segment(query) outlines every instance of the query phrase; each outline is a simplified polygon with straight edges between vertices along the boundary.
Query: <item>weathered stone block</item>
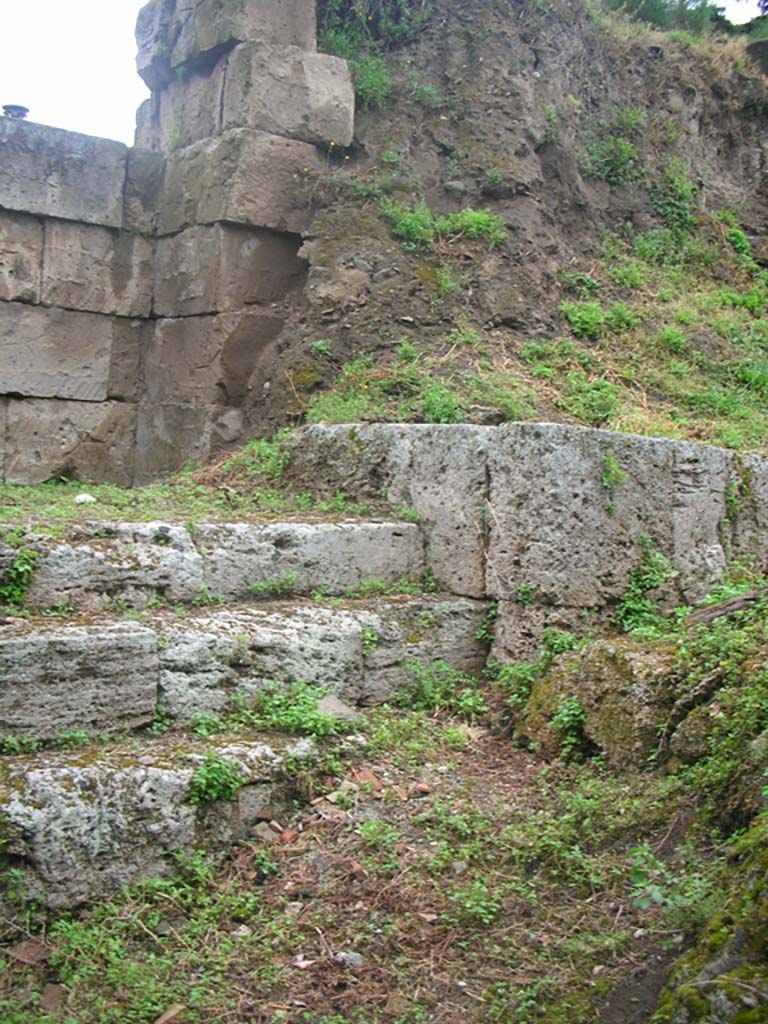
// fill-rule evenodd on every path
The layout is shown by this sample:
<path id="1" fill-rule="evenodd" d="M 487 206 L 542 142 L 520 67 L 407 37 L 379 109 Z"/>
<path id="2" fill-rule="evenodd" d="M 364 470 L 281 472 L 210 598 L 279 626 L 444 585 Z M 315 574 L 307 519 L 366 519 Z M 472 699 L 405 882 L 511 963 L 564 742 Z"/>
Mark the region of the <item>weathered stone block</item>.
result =
<path id="1" fill-rule="evenodd" d="M 130 148 L 128 154 L 124 201 L 124 229 L 148 235 L 156 231 L 158 216 L 158 206 L 162 192 L 165 170 L 165 159 L 162 154 L 139 148 Z"/>
<path id="2" fill-rule="evenodd" d="M 299 233 L 309 225 L 311 214 L 302 179 L 307 170 L 319 172 L 323 165 L 318 151 L 308 144 L 247 129 L 236 129 L 177 151 L 169 156 L 158 227 L 161 234 L 172 234 L 192 225 L 224 221 Z"/>
<path id="3" fill-rule="evenodd" d="M 561 738 L 550 722 L 563 700 L 576 695 L 584 714 L 584 735 L 604 756 L 607 765 L 612 768 L 643 767 L 659 745 L 660 732 L 666 723 L 675 700 L 679 673 L 675 644 L 660 642 L 642 645 L 624 640 L 597 640 L 581 652 L 559 658 L 548 673 L 534 683 L 531 698 L 516 729 L 516 739 L 535 743 L 542 754 L 556 755 Z"/>
<path id="4" fill-rule="evenodd" d="M 0 301 L 19 301 L 35 303 L 40 301 L 42 238 L 41 222 L 31 216 L 0 211 Z"/>
<path id="5" fill-rule="evenodd" d="M 7 483 L 32 484 L 66 473 L 83 480 L 113 482 L 126 487 L 133 482 L 135 454 L 136 406 L 127 403 L 105 402 L 100 403 L 33 399 L 9 401 L 7 407 L 5 478 Z"/>
<path id="6" fill-rule="evenodd" d="M 0 308 L 0 379 L 4 392 L 39 397 L 51 397 L 103 402 L 108 396 L 113 332 L 113 319 L 93 314 L 41 308 L 17 303 L 1 303 Z"/>
<path id="7" fill-rule="evenodd" d="M 235 48 L 228 56 L 222 110 L 222 128 L 253 127 L 277 135 L 323 144 L 331 142 L 345 147 L 351 144 L 353 138 L 355 98 L 350 74 L 346 61 L 330 56 L 307 52 L 294 47 L 277 47 L 256 43 L 246 43 Z"/>
<path id="8" fill-rule="evenodd" d="M 149 403 L 231 404 L 244 396 L 253 366 L 264 347 L 276 338 L 283 326 L 283 321 L 256 311 L 245 311 L 236 313 L 224 313 L 217 316 L 159 320 L 155 329 L 154 338 L 145 360 L 146 398 Z"/>
<path id="9" fill-rule="evenodd" d="M 642 560 L 641 535 L 648 535 L 665 554 L 672 555 L 675 443 L 606 432 L 549 424 L 511 424 L 496 429 L 489 448 L 490 496 L 490 536 L 486 588 L 492 596 L 513 600 L 522 593 L 539 604 L 589 608 L 617 599 L 626 587 L 631 569 Z M 611 466 L 619 477 L 608 487 L 602 482 Z"/>
<path id="10" fill-rule="evenodd" d="M 157 698 L 158 668 L 156 634 L 151 630 L 131 623 L 94 626 L 63 626 L 35 633 L 26 625 L 6 628 L 0 641 L 0 735 L 47 741 L 71 730 L 84 730 L 92 734 L 121 732 L 148 723 L 152 719 Z"/>
<path id="11" fill-rule="evenodd" d="M 0 206 L 7 210 L 31 213 L 111 227 L 122 227 L 123 191 L 126 169 L 127 147 L 119 143 L 27 122 L 0 118 Z"/>
<path id="12" fill-rule="evenodd" d="M 31 397 L 72 399 L 89 402 L 98 402 L 110 398 L 133 399 L 136 395 L 141 358 L 152 334 L 152 324 L 144 321 L 14 303 L 0 303 L 0 386 L 7 392 Z"/>
<path id="13" fill-rule="evenodd" d="M 183 23 L 171 49 L 170 62 L 172 69 L 182 65 L 198 66 L 230 44 L 250 40 L 291 45 L 310 51 L 316 49 L 316 14 L 314 0 L 280 0 L 279 4 L 271 0 L 229 0 L 225 5 L 218 0 L 198 0 Z"/>
<path id="14" fill-rule="evenodd" d="M 130 317 L 148 317 L 151 311 L 153 242 L 139 235 L 94 226 L 47 219 L 44 230 L 42 285 L 41 301 L 46 305 Z"/>
<path id="15" fill-rule="evenodd" d="M 82 752 L 40 754 L 30 757 L 9 759 L 0 768 L 0 798 L 11 841 L 6 851 L 19 857 L 28 898 L 37 898 L 50 907 L 64 907 L 101 896 L 143 878 L 168 876 L 176 867 L 168 854 L 218 844 L 222 847 L 245 837 L 258 808 L 279 806 L 279 785 L 272 781 L 279 776 L 282 758 L 305 759 L 314 749 L 307 739 L 273 749 L 260 739 L 238 742 L 167 740 L 137 748 L 134 741 L 105 750 L 91 750 L 86 761 Z M 194 772 L 211 750 L 237 762 L 243 781 L 237 803 L 209 804 L 202 825 L 197 807 L 188 800 Z"/>
<path id="16" fill-rule="evenodd" d="M 198 526 L 197 545 L 203 556 L 205 582 L 213 595 L 229 598 L 251 596 L 250 585 L 291 575 L 293 592 L 303 594 L 324 586 L 328 593 L 341 593 L 363 581 L 376 578 L 389 582 L 402 578 L 419 579 L 424 569 L 423 546 L 419 530 L 414 524 L 400 523 L 348 523 L 335 524 L 322 523 L 308 524 L 206 524 Z"/>
<path id="17" fill-rule="evenodd" d="M 293 237 L 272 232 L 229 225 L 191 227 L 178 235 L 159 240 L 156 248 L 154 314 L 163 317 L 177 317 L 240 309 L 251 304 L 277 301 L 305 280 L 305 263 L 297 257 L 298 241 Z"/>
<path id="18" fill-rule="evenodd" d="M 221 128 L 221 109 L 226 61 L 222 61 L 207 73 L 178 78 L 174 77 L 164 89 L 156 93 L 137 110 L 136 146 L 157 152 L 169 154 L 182 147 L 217 134 Z M 250 127 L 262 127 L 254 122 Z"/>
<path id="19" fill-rule="evenodd" d="M 470 425 L 411 424 L 407 425 L 360 425 L 314 426 L 296 433 L 291 444 L 292 458 L 288 471 L 290 479 L 309 478 L 317 489 L 330 491 L 343 490 L 358 497 L 379 497 L 384 490 L 390 504 L 411 506 L 420 517 L 426 538 L 427 562 L 435 575 L 451 592 L 472 596 L 484 595 L 484 509 L 487 496 L 487 449 L 494 435 L 493 428 Z"/>
<path id="20" fill-rule="evenodd" d="M 465 600 L 417 597 L 363 602 L 342 610 L 298 602 L 283 610 L 240 607 L 228 609 L 226 614 L 202 611 L 181 621 L 157 621 L 166 641 L 160 654 L 160 699 L 172 715 L 186 721 L 199 713 L 221 711 L 236 693 L 252 695 L 271 685 L 284 686 L 297 681 L 329 691 L 348 702 L 374 706 L 413 684 L 412 662 L 428 665 L 439 659 L 458 671 L 479 671 L 486 653 L 475 635 L 488 608 L 484 603 Z"/>
<path id="21" fill-rule="evenodd" d="M 161 404 L 144 401 L 140 405 L 138 411 L 135 454 L 136 466 L 135 482 L 139 484 L 149 482 L 165 474 L 175 472 L 188 462 L 199 463 L 209 454 L 211 442 L 213 410 L 207 407 L 169 402 Z"/>
<path id="22" fill-rule="evenodd" d="M 176 0 L 150 0 L 139 11 L 135 32 L 137 47 L 136 67 L 139 74 L 151 90 L 156 91 L 162 89 L 172 78 L 170 66 L 170 45 L 178 30 L 174 25 L 174 17 L 177 5 Z M 189 0 L 181 0 L 185 7 L 189 7 Z"/>
<path id="23" fill-rule="evenodd" d="M 44 609 L 59 605 L 92 611 L 110 610 L 118 600 L 132 607 L 145 607 L 151 600 L 160 598 L 172 601 L 192 601 L 199 593 L 203 582 L 202 561 L 187 531 L 183 527 L 156 523 L 114 524 L 87 523 L 72 530 L 66 540 L 56 541 L 38 537 L 33 542 L 40 556 L 26 596 L 25 608 Z"/>

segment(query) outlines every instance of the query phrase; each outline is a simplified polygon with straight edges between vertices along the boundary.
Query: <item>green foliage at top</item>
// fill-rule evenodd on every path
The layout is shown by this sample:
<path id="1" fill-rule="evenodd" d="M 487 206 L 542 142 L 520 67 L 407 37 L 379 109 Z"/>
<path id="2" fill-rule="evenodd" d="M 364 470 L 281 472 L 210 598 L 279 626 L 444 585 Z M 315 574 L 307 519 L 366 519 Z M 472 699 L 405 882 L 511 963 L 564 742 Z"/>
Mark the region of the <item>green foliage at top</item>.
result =
<path id="1" fill-rule="evenodd" d="M 430 6 L 408 0 L 322 0 L 318 6 L 318 44 L 321 51 L 334 54 L 347 60 L 352 74 L 358 106 L 362 108 L 381 108 L 386 102 L 394 86 L 392 75 L 383 52 L 395 45 L 408 41 L 422 26 L 430 14 Z"/>
<path id="2" fill-rule="evenodd" d="M 438 242 L 461 237 L 486 242 L 491 248 L 504 241 L 506 234 L 503 219 L 487 210 L 478 210 L 468 207 L 458 212 L 441 215 L 437 214 L 422 201 L 414 207 L 409 207 L 395 199 L 383 199 L 379 206 L 380 212 L 390 224 L 393 233 L 402 243 L 404 248 L 411 251 L 420 249 L 429 250 Z"/>
<path id="3" fill-rule="evenodd" d="M 609 8 L 626 12 L 635 19 L 646 22 L 664 30 L 679 30 L 696 34 L 704 33 L 711 27 L 713 17 L 717 15 L 718 5 L 708 0 L 605 0 Z"/>

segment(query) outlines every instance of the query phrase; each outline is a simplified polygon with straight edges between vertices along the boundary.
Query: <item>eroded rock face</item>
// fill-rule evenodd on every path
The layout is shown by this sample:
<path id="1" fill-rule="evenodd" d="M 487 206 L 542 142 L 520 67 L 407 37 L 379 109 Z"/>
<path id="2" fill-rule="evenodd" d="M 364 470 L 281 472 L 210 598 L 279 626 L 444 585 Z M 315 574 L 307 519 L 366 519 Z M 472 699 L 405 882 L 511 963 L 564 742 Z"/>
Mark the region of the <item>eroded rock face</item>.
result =
<path id="1" fill-rule="evenodd" d="M 151 722 L 157 698 L 157 638 L 152 630 L 130 623 L 111 623 L 102 626 L 52 627 L 39 631 L 17 628 L 12 636 L 0 638 L 0 739 L 19 738 L 30 740 L 51 740 L 67 732 L 83 730 L 90 735 L 122 732 Z"/>
<path id="2" fill-rule="evenodd" d="M 103 750 L 89 748 L 72 753 L 50 754 L 5 759 L 0 766 L 0 802 L 3 808 L 4 852 L 20 859 L 27 896 L 54 908 L 70 906 L 147 877 L 167 876 L 176 868 L 171 855 L 214 844 L 223 845 L 245 837 L 263 810 L 280 806 L 280 765 L 285 757 L 305 759 L 313 749 L 304 739 L 280 750 L 262 741 L 220 741 L 205 746 L 185 741 L 146 743 L 138 749 L 133 745 Z M 234 802 L 206 803 L 202 808 L 189 801 L 193 775 L 207 753 L 214 753 L 237 766 L 243 782 Z"/>
<path id="3" fill-rule="evenodd" d="M 576 697 L 584 713 L 584 738 L 602 752 L 608 765 L 613 768 L 642 767 L 659 746 L 660 731 L 666 724 L 676 697 L 674 685 L 679 677 L 675 645 L 661 642 L 639 645 L 631 640 L 607 639 L 590 643 L 582 652 L 561 656 L 549 672 L 534 683 L 530 699 L 516 729 L 516 737 L 521 741 L 535 743 L 539 749 L 550 754 L 556 753 L 562 737 L 550 722 L 565 699 Z"/>
<path id="4" fill-rule="evenodd" d="M 253 586 L 261 587 L 262 596 L 283 592 L 306 595 L 317 589 L 329 595 L 339 594 L 373 579 L 382 587 L 402 579 L 419 581 L 425 568 L 422 535 L 415 523 L 359 522 L 321 523 L 197 524 L 193 538 L 186 528 L 161 522 L 130 524 L 90 523 L 73 528 L 65 540 L 49 540 L 36 534 L 24 541 L 40 555 L 27 595 L 26 608 L 47 609 L 58 605 L 91 611 L 110 610 L 118 602 L 127 607 L 144 607 L 151 601 L 193 602 L 203 594 L 214 600 L 253 598 Z"/>
<path id="5" fill-rule="evenodd" d="M 480 671 L 484 658 L 484 647 L 475 635 L 488 609 L 484 603 L 458 599 L 424 597 L 409 599 L 383 599 L 339 609 L 299 603 L 290 609 L 239 607 L 225 615 L 201 612 L 181 622 L 167 621 L 157 625 L 164 639 L 160 657 L 160 701 L 171 715 L 187 722 L 200 712 L 221 712 L 236 693 L 251 697 L 268 686 L 289 684 L 298 681 L 329 691 L 349 704 L 368 706 L 379 704 L 413 684 L 414 676 L 408 665 L 417 662 L 427 666 L 438 660 L 461 672 Z"/>

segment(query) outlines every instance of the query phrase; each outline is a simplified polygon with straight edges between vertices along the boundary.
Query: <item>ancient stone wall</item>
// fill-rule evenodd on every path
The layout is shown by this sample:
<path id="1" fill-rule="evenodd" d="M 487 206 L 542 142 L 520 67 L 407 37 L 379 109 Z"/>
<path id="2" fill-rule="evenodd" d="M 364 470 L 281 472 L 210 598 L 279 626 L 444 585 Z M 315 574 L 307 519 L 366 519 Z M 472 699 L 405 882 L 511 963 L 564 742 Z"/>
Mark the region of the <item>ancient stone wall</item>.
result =
<path id="1" fill-rule="evenodd" d="M 354 96 L 346 62 L 316 52 L 314 3 L 307 0 L 151 0 L 140 13 L 137 29 L 139 71 L 154 92 L 138 113 L 136 148 L 16 120 L 0 119 L 0 481 L 34 483 L 65 473 L 126 484 L 148 480 L 242 439 L 242 404 L 258 361 L 271 359 L 284 322 L 282 303 L 305 279 L 305 262 L 297 256 L 312 215 L 302 185 L 304 170 L 321 166 L 323 144 L 350 145 L 353 130 Z"/>

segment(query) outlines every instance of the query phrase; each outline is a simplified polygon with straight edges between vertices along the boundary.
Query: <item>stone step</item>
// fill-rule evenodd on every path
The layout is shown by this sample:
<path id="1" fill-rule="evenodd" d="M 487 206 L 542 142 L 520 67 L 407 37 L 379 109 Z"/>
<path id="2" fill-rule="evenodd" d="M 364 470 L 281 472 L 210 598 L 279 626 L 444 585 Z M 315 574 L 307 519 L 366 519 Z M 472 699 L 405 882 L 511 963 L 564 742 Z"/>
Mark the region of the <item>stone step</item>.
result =
<path id="1" fill-rule="evenodd" d="M 12 917 L 12 899 L 34 899 L 56 909 L 105 895 L 123 885 L 170 874 L 177 868 L 173 855 L 220 847 L 258 832 L 259 823 L 289 807 L 292 788 L 283 764 L 311 759 L 316 749 L 312 741 L 269 736 L 221 736 L 205 740 L 170 734 L 159 739 L 126 742 L 107 748 L 88 747 L 72 751 L 0 758 L 0 862 L 15 869 L 12 886 L 0 891 L 0 910 Z M 237 772 L 233 800 L 195 800 L 201 796 L 198 772 L 208 758 Z"/>
<path id="2" fill-rule="evenodd" d="M 97 612 L 133 607 L 141 608 L 159 602 L 203 604 L 215 600 L 233 600 L 270 595 L 270 589 L 304 596 L 318 589 L 330 595 L 340 595 L 372 578 L 387 583 L 403 579 L 419 580 L 425 569 L 424 543 L 418 525 L 403 522 L 379 521 L 232 523 L 204 523 L 188 526 L 160 522 L 122 523 L 89 522 L 69 525 L 63 539 L 30 532 L 15 535 L 13 544 L 0 544 L 0 579 L 23 548 L 38 552 L 38 560 L 26 595 L 25 608 L 35 610 L 62 608 Z"/>
<path id="3" fill-rule="evenodd" d="M 407 663 L 442 661 L 461 672 L 481 669 L 486 651 L 476 634 L 488 611 L 487 602 L 449 596 L 410 595 L 329 603 L 300 600 L 143 612 L 140 623 L 99 616 L 63 621 L 47 618 L 19 618 L 0 628 L 0 740 L 53 741 L 65 733 L 85 731 L 89 736 L 116 735 L 151 723 L 158 704 L 173 718 L 187 723 L 197 715 L 223 712 L 235 695 L 251 696 L 268 686 L 300 682 L 321 688 L 352 704 L 373 705 L 408 686 L 413 677 Z"/>

